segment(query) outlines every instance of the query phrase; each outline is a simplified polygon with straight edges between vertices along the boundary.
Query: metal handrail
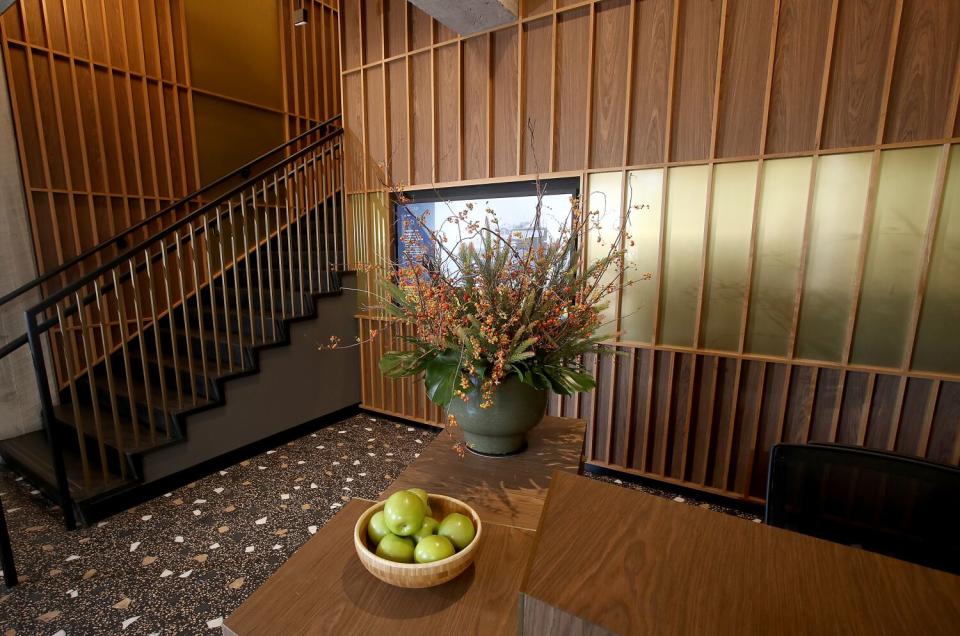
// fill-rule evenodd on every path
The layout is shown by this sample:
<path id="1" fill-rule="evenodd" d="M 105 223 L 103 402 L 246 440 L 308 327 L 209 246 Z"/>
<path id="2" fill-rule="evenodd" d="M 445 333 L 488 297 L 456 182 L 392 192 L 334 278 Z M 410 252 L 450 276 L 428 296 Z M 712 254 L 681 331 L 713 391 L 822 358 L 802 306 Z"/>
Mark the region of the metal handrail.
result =
<path id="1" fill-rule="evenodd" d="M 96 269 L 25 310 L 28 321 L 55 304 L 60 300 L 84 287 L 95 280 L 104 273 L 127 261 L 155 243 L 220 205 L 248 187 L 255 184 L 285 165 L 303 156 L 321 145 L 342 134 L 343 128 L 338 128 L 300 150 L 232 188 L 198 209 L 130 248 L 110 261 L 101 265 Z M 69 316 L 77 310 L 74 306 L 65 315 Z"/>
<path id="2" fill-rule="evenodd" d="M 196 199 L 203 194 L 223 184 L 253 167 L 262 161 L 341 119 L 342 115 L 337 115 L 314 126 L 297 136 L 247 162 L 243 165 L 205 185 L 201 188 L 130 226 L 108 239 L 68 260 L 56 268 L 43 274 L 0 297 L 0 306 L 55 277 L 106 248 L 119 243 L 126 237 L 165 215 Z M 6 346 L 0 350 L 0 359 L 9 353 Z"/>
<path id="3" fill-rule="evenodd" d="M 71 283 L 42 298 L 35 304 L 25 310 L 26 333 L 0 349 L 0 359 L 25 344 L 29 345 L 38 388 L 44 429 L 48 438 L 60 505 L 66 526 L 71 529 L 76 524 L 73 516 L 72 499 L 66 475 L 63 453 L 62 433 L 55 424 L 53 397 L 45 359 L 42 335 L 75 314 L 80 316 L 81 326 L 83 325 L 83 308 L 94 302 L 98 302 L 98 298 L 112 291 L 114 286 L 124 283 L 143 267 L 148 267 L 157 258 L 164 259 L 164 269 L 166 269 L 166 240 L 175 234 L 179 264 L 180 231 L 188 227 L 191 242 L 206 234 L 207 223 L 218 224 L 215 233 L 219 233 L 219 223 L 221 219 L 232 225 L 234 209 L 231 202 L 238 194 L 242 197 L 240 206 L 244 206 L 248 196 L 247 191 L 252 189 L 255 197 L 257 183 L 263 184 L 272 177 L 275 189 L 279 171 L 283 171 L 282 180 L 286 183 L 289 166 L 293 164 L 295 173 L 300 169 L 296 167 L 298 161 L 303 159 L 303 171 L 311 160 L 316 166 L 316 158 L 308 159 L 309 155 L 325 147 L 322 152 L 330 152 L 331 161 L 339 163 L 341 189 L 343 184 L 343 128 L 336 127 L 294 152 L 289 153 L 282 158 L 219 194 L 193 211 L 140 241 Z M 208 185 L 205 190 L 220 186 L 250 166 L 266 159 L 308 135 L 317 132 L 321 126 L 328 126 L 339 118 L 334 118 L 313 128 L 285 144 L 266 153 L 239 169 Z M 168 212 L 168 208 L 143 221 L 87 253 L 86 257 L 107 246 L 115 244 L 119 237 L 129 235 L 159 215 Z M 41 284 L 44 280 L 49 280 L 59 272 L 52 272 L 34 282 L 34 286 Z M 111 352 L 104 339 L 104 360 L 108 360 Z M 198 197 L 198 192 L 172 206 L 178 206 L 187 201 Z M 182 278 L 180 284 L 181 302 L 186 303 Z M 71 399 L 76 399 L 73 387 L 74 376 L 70 376 Z M 204 226 L 194 234 L 194 224 L 200 220 Z M 174 308 L 168 296 L 166 311 L 172 312 Z M 63 303 L 72 295 L 76 295 L 76 303 Z M 150 254 L 158 243 L 162 247 L 158 254 Z M 130 274 L 117 272 L 125 266 L 130 267 Z M 94 285 L 94 293 L 88 293 L 84 290 L 90 284 Z M 140 254 L 146 254 L 146 259 L 142 264 L 137 262 Z M 61 271 L 73 265 L 75 261 L 61 266 Z M 57 316 L 52 316 L 50 312 L 55 306 Z M 156 324 L 157 316 L 155 312 L 151 321 Z M 334 235 L 334 254 L 338 251 Z M 293 280 L 291 271 L 291 295 L 293 292 Z M 124 347 L 123 352 L 125 364 L 127 352 Z M 89 369 L 92 363 L 88 358 L 86 363 Z M 338 232 L 334 216 L 334 232 Z M 300 225 L 297 220 L 298 242 Z M 234 252 L 234 266 L 238 256 Z M 4 301 L 14 297 L 8 294 Z M 206 359 L 203 363 L 206 374 Z M 280 266 L 282 276 L 283 266 L 282 262 Z M 198 286 L 195 293 L 201 293 Z M 178 382 L 177 393 L 181 389 Z M 340 257 L 334 257 L 338 263 Z M 125 340 L 120 343 L 125 347 Z M 111 272 L 113 281 L 109 280 Z M 113 392 L 112 384 L 109 390 Z M 111 408 L 116 409 L 115 403 Z M 309 232 L 309 218 L 307 227 Z M 261 307 L 261 321 L 263 311 Z M 290 220 L 288 212 L 288 225 Z"/>
<path id="4" fill-rule="evenodd" d="M 263 180 L 264 176 L 275 172 L 286 164 L 296 160 L 339 135 L 343 130 L 339 128 L 335 130 L 239 185 L 181 219 L 172 225 L 150 236 L 117 257 L 66 288 L 57 291 L 54 296 L 50 296 L 25 311 L 28 315 L 32 312 L 34 317 L 71 294 L 83 288 L 104 273 L 100 270 L 108 271 L 146 249 L 158 240 L 162 241 L 168 235 L 199 216 L 219 206 L 249 186 Z M 42 333 L 57 325 L 59 318 L 50 318 L 37 324 L 37 328 Z M 67 318 L 78 312 L 81 305 L 73 305 L 63 311 L 63 317 Z M 101 294 L 114 290 L 114 283 L 109 280 L 100 289 Z M 89 293 L 81 299 L 81 304 L 87 304 L 95 298 L 97 294 Z M 159 252 L 149 258 L 153 261 L 161 260 L 162 256 Z M 212 222 L 228 213 L 221 212 L 210 218 Z M 125 282 L 129 279 L 130 274 L 122 274 L 118 280 Z M 136 266 L 136 271 L 140 273 L 146 266 L 146 262 Z M 196 233 L 199 237 L 205 231 L 199 228 Z M 27 343 L 27 334 L 23 334 L 22 339 Z M 174 249 L 171 244 L 166 250 Z M 4 358 L 1 349 L 0 359 Z"/>

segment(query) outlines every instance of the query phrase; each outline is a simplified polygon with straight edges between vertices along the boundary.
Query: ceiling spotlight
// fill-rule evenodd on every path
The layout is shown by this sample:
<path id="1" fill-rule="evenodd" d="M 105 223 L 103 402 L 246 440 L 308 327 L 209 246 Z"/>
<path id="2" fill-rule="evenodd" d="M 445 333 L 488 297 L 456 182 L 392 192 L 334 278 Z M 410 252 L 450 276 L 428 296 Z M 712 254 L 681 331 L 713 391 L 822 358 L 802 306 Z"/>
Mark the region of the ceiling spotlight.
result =
<path id="1" fill-rule="evenodd" d="M 293 11 L 293 16 L 294 26 L 299 27 L 305 26 L 308 22 L 308 10 L 302 7 Z"/>

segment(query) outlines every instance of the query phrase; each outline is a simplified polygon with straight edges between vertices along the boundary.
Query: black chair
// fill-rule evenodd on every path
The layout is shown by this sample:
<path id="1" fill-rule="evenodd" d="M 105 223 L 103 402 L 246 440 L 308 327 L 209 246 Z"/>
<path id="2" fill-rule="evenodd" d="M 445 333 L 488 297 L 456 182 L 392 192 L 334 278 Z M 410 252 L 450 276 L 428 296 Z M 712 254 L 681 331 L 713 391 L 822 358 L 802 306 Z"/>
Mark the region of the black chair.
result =
<path id="1" fill-rule="evenodd" d="M 5 582 L 8 587 L 13 587 L 18 583 L 11 544 L 4 514 L 2 501 L 0 501 L 0 568 L 3 572 Z"/>
<path id="2" fill-rule="evenodd" d="M 771 450 L 767 490 L 765 520 L 767 524 L 880 553 L 960 575 L 960 468 L 875 450 L 836 444 L 777 444 Z"/>

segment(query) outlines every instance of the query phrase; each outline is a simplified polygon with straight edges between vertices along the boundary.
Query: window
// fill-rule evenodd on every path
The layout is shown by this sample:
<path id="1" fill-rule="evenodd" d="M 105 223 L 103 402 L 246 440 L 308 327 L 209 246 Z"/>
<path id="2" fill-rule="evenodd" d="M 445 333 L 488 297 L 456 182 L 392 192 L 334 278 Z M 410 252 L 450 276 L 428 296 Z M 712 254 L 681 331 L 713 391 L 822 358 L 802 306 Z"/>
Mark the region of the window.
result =
<path id="1" fill-rule="evenodd" d="M 579 178 L 543 180 L 540 184 L 543 192 L 539 235 L 533 237 L 532 228 L 536 218 L 537 184 L 533 181 L 418 191 L 407 195 L 412 201 L 405 204 L 394 202 L 396 229 L 396 261 L 402 266 L 420 261 L 432 247 L 428 232 L 436 233 L 446 248 L 453 251 L 468 242 L 480 248 L 481 236 L 471 234 L 463 227 L 449 221 L 450 217 L 466 212 L 466 222 L 485 223 L 489 217 L 486 210 L 491 209 L 495 213 L 502 235 L 512 234 L 519 243 L 519 250 L 527 249 L 537 242 L 554 240 L 570 219 L 571 198 L 579 195 Z"/>

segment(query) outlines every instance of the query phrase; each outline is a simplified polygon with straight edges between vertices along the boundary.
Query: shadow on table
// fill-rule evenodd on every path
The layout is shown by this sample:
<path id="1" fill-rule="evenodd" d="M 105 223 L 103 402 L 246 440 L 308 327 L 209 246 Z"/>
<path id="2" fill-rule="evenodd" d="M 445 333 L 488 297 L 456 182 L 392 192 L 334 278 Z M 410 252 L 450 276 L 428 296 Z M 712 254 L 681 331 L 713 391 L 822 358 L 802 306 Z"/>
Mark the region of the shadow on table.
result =
<path id="1" fill-rule="evenodd" d="M 343 592 L 357 608 L 374 615 L 395 619 L 406 619 L 427 616 L 438 613 L 458 602 L 468 591 L 475 577 L 475 567 L 472 563 L 465 571 L 452 581 L 432 588 L 416 589 L 401 588 L 389 585 L 377 579 L 366 570 L 358 559 L 353 558 L 348 561 L 342 572 Z"/>
<path id="2" fill-rule="evenodd" d="M 399 478 L 383 493 L 382 497 L 400 488 L 421 487 L 431 492 L 453 496 L 470 504 L 496 522 L 530 528 L 535 527 L 552 474 L 557 470 L 574 473 L 579 472 L 584 431 L 582 423 L 571 425 L 576 421 L 557 418 L 549 418 L 529 433 L 527 450 L 518 454 L 502 457 L 481 456 L 468 452 L 461 458 L 450 448 L 454 442 L 462 439 L 462 433 L 458 428 L 450 435 L 443 433 L 422 453 L 420 458 L 405 469 Z"/>

